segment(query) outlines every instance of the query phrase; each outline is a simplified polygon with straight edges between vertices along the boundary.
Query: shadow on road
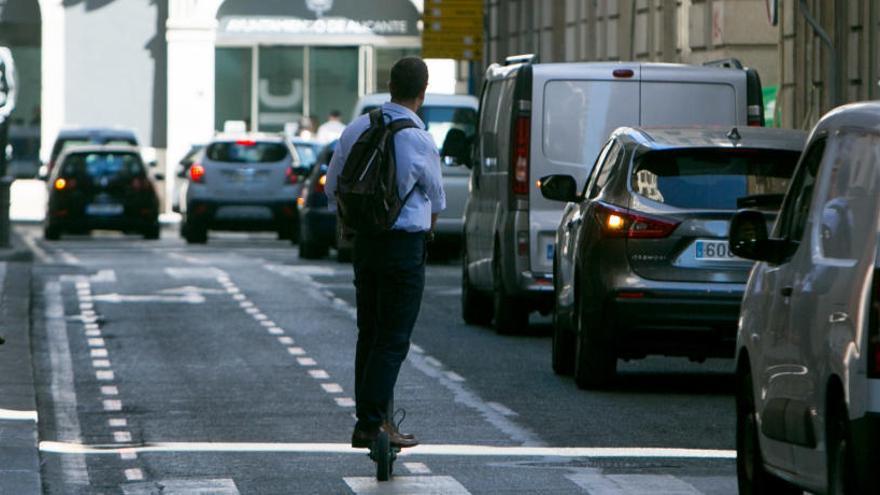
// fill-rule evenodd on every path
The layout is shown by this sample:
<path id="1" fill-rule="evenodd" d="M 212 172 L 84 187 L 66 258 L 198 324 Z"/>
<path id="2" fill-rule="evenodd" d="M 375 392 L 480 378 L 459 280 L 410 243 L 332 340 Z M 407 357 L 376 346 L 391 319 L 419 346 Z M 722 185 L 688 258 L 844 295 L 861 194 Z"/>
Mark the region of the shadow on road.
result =
<path id="1" fill-rule="evenodd" d="M 733 395 L 735 391 L 734 373 L 713 372 L 709 373 L 689 372 L 629 372 L 623 371 L 618 374 L 617 379 L 608 391 L 616 392 L 658 394 L 718 395 Z"/>

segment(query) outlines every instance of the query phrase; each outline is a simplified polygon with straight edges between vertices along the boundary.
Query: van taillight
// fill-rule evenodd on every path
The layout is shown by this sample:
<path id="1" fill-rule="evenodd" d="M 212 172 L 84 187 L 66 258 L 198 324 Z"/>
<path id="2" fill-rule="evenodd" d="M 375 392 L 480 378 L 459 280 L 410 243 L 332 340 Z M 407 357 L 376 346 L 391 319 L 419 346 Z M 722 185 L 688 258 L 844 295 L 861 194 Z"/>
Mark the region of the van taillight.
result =
<path id="1" fill-rule="evenodd" d="M 868 342 L 867 350 L 868 352 L 868 377 L 874 379 L 880 379 L 880 270 L 875 269 L 873 277 L 872 290 L 869 315 Z"/>
<path id="2" fill-rule="evenodd" d="M 598 202 L 595 205 L 595 215 L 598 222 L 601 226 L 603 236 L 608 237 L 632 238 L 641 239 L 664 238 L 669 236 L 677 227 L 680 223 L 672 220 L 649 216 L 635 213 L 627 209 Z"/>
<path id="3" fill-rule="evenodd" d="M 748 126 L 757 127 L 762 127 L 765 125 L 762 106 L 758 105 L 749 105 L 747 111 L 747 122 Z"/>
<path id="4" fill-rule="evenodd" d="M 515 125 L 515 133 L 513 145 L 512 162 L 512 173 L 513 177 L 512 186 L 513 193 L 516 195 L 528 195 L 529 191 L 529 164 L 530 142 L 530 127 L 531 123 L 528 115 L 517 117 Z"/>

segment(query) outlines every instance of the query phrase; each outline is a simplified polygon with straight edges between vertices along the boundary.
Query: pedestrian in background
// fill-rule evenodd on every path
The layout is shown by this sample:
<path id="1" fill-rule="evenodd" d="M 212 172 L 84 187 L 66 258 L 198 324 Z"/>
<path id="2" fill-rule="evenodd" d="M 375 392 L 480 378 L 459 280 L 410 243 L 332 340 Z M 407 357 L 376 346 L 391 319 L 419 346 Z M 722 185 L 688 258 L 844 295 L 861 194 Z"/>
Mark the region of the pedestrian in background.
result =
<path id="1" fill-rule="evenodd" d="M 333 110 L 329 113 L 328 120 L 319 127 L 317 131 L 317 140 L 322 143 L 329 143 L 339 138 L 342 134 L 346 127 L 346 126 L 341 120 L 341 112 L 338 110 Z"/>
<path id="2" fill-rule="evenodd" d="M 403 206 L 390 229 L 371 233 L 360 231 L 355 234 L 353 257 L 356 293 L 358 335 L 355 362 L 355 393 L 357 421 L 352 436 L 352 447 L 368 448 L 381 430 L 387 432 L 392 446 L 411 447 L 419 444 L 413 435 L 401 434 L 389 415 L 394 389 L 401 366 L 409 350 L 411 334 L 419 312 L 425 281 L 426 242 L 439 212 L 445 209 L 445 194 L 442 187 L 440 159 L 436 144 L 416 113 L 424 101 L 428 82 L 428 68 L 420 58 L 408 57 L 400 60 L 392 67 L 389 86 L 392 101 L 381 105 L 381 116 L 389 129 L 398 128 L 391 136 L 396 164 L 396 187 Z M 341 173 L 356 142 L 371 129 L 371 115 L 365 114 L 354 120 L 343 132 L 327 172 L 326 192 L 334 208 Z"/>

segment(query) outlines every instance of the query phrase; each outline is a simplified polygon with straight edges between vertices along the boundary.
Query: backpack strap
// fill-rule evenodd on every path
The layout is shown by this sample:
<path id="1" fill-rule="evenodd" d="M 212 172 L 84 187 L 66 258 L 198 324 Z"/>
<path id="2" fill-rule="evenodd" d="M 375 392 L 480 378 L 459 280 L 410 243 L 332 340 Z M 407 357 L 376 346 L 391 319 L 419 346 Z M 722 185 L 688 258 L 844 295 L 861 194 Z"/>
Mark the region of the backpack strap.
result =
<path id="1" fill-rule="evenodd" d="M 395 134 L 400 131 L 409 128 L 420 128 L 410 119 L 398 119 L 393 121 L 387 126 L 392 134 Z"/>
<path id="2" fill-rule="evenodd" d="M 383 114 L 381 107 L 372 110 L 369 112 L 370 122 L 370 127 L 385 127 L 385 122 Z"/>

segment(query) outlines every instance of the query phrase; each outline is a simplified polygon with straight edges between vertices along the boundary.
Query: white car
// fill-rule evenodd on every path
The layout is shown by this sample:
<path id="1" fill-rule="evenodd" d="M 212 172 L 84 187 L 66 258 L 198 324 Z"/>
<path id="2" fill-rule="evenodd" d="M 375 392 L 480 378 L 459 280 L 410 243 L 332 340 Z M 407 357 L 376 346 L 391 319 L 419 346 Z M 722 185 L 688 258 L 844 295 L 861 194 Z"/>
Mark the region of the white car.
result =
<path id="1" fill-rule="evenodd" d="M 740 494 L 780 494 L 810 492 L 836 494 L 880 493 L 880 311 L 878 240 L 880 213 L 880 102 L 846 105 L 827 114 L 813 130 L 772 231 L 768 235 L 767 220 L 757 211 L 741 211 L 735 216 L 730 229 L 730 248 L 737 256 L 758 261 L 751 274 L 743 300 L 737 338 L 737 466 Z"/>

